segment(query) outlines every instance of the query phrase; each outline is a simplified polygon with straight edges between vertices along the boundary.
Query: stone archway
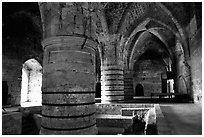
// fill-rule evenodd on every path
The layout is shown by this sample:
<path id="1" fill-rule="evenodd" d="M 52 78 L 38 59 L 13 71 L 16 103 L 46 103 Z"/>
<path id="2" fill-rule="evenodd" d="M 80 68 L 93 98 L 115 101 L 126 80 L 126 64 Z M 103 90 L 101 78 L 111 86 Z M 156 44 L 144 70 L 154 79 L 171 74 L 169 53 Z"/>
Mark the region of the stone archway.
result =
<path id="1" fill-rule="evenodd" d="M 137 86 L 135 88 L 135 96 L 144 96 L 144 89 L 142 85 L 141 84 L 137 84 Z"/>
<path id="2" fill-rule="evenodd" d="M 23 64 L 22 73 L 21 91 L 21 105 L 22 107 L 37 106 L 41 106 L 42 104 L 42 93 L 41 89 L 42 83 L 42 67 L 38 61 L 34 59 L 29 59 Z"/>

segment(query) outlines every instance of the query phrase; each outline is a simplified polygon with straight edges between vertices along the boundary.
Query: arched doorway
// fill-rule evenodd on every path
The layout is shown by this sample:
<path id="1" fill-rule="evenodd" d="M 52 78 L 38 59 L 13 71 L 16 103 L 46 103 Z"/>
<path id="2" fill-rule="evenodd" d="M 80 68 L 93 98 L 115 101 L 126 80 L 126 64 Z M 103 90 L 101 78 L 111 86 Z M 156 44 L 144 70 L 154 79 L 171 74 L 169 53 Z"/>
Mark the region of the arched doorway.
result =
<path id="1" fill-rule="evenodd" d="M 22 107 L 37 106 L 41 106 L 42 100 L 42 93 L 41 89 L 42 83 L 42 67 L 38 61 L 34 59 L 28 59 L 23 65 L 22 70 L 22 74 L 21 91 L 21 105 Z"/>
<path id="2" fill-rule="evenodd" d="M 144 90 L 142 85 L 141 84 L 137 84 L 136 88 L 135 89 L 135 96 L 144 96 Z"/>

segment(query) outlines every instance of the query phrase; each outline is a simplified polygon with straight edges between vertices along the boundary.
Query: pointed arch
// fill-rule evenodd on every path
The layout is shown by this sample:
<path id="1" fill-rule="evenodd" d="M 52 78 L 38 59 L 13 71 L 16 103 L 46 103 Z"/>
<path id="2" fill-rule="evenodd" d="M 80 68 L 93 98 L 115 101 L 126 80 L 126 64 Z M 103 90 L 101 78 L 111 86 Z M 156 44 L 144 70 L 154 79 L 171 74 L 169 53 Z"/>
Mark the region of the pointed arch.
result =
<path id="1" fill-rule="evenodd" d="M 38 61 L 35 59 L 34 58 L 27 60 L 22 66 L 22 74 L 21 91 L 21 105 L 22 107 L 35 106 L 41 105 L 42 101 L 42 94 L 41 90 L 42 82 L 42 67 Z"/>

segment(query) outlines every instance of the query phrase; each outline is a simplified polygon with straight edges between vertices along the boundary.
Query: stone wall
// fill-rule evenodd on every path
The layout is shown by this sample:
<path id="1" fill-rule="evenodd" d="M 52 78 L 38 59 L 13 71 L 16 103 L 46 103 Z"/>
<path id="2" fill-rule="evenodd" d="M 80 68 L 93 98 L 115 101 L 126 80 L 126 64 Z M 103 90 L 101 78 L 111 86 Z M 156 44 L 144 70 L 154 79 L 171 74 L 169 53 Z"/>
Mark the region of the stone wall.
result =
<path id="1" fill-rule="evenodd" d="M 18 112 L 8 112 L 10 113 L 6 113 L 2 115 L 2 134 L 5 135 L 20 135 L 22 132 L 21 133 L 22 129 L 22 113 Z"/>
<path id="2" fill-rule="evenodd" d="M 29 76 L 29 84 L 28 88 L 29 96 L 29 101 L 39 103 L 41 103 L 42 99 L 41 87 L 42 85 L 42 72 L 41 72 L 37 70 L 31 70 Z"/>
<path id="3" fill-rule="evenodd" d="M 140 84 L 143 86 L 144 94 L 144 96 L 150 96 L 151 93 L 161 93 L 162 91 L 162 87 L 161 74 L 164 73 L 165 73 L 165 69 L 161 62 L 160 61 L 152 60 L 148 60 L 150 59 L 146 60 L 138 61 L 136 65 L 137 65 L 137 67 L 134 73 L 133 77 L 133 81 L 134 95 L 136 94 L 135 91 L 137 85 Z"/>
<path id="4" fill-rule="evenodd" d="M 199 101 L 202 99 L 202 33 L 201 28 L 190 41 L 191 60 L 190 62 L 191 66 L 191 70 L 192 86 L 192 90 L 194 98 L 194 102 Z"/>
<path id="5" fill-rule="evenodd" d="M 12 58 L 8 58 L 10 57 L 3 55 L 2 58 L 2 81 L 7 81 L 8 89 L 8 97 L 7 104 L 10 105 L 14 106 L 15 105 L 20 105 L 21 86 L 21 81 L 22 69 L 22 65 L 21 60 L 16 59 Z"/>

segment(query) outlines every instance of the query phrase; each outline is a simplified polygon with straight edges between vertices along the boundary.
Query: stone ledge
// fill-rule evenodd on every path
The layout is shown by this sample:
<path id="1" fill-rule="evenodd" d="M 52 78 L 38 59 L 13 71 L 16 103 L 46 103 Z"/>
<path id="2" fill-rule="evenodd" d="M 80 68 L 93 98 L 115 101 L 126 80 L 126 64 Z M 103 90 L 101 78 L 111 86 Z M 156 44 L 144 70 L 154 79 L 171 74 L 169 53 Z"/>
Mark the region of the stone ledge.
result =
<path id="1" fill-rule="evenodd" d="M 96 114 L 102 114 L 117 115 L 121 115 L 121 109 L 124 108 L 138 108 L 136 109 L 145 108 L 150 108 L 155 106 L 152 104 L 139 104 L 123 103 L 125 104 L 119 103 L 96 103 Z"/>
<path id="2" fill-rule="evenodd" d="M 122 115 L 123 116 L 135 116 L 135 114 L 137 114 L 139 112 L 144 112 L 144 114 L 146 110 L 147 111 L 151 108 L 123 108 L 121 109 Z"/>
<path id="3" fill-rule="evenodd" d="M 129 116 L 113 115 L 98 114 L 97 113 L 96 118 L 97 127 L 108 127 L 123 128 L 126 130 L 132 130 L 132 126 L 134 121 L 133 117 Z"/>
<path id="4" fill-rule="evenodd" d="M 21 112 L 23 116 L 37 114 L 35 113 L 40 114 L 41 114 L 42 106 L 32 106 L 28 107 L 21 107 L 17 110 Z"/>

